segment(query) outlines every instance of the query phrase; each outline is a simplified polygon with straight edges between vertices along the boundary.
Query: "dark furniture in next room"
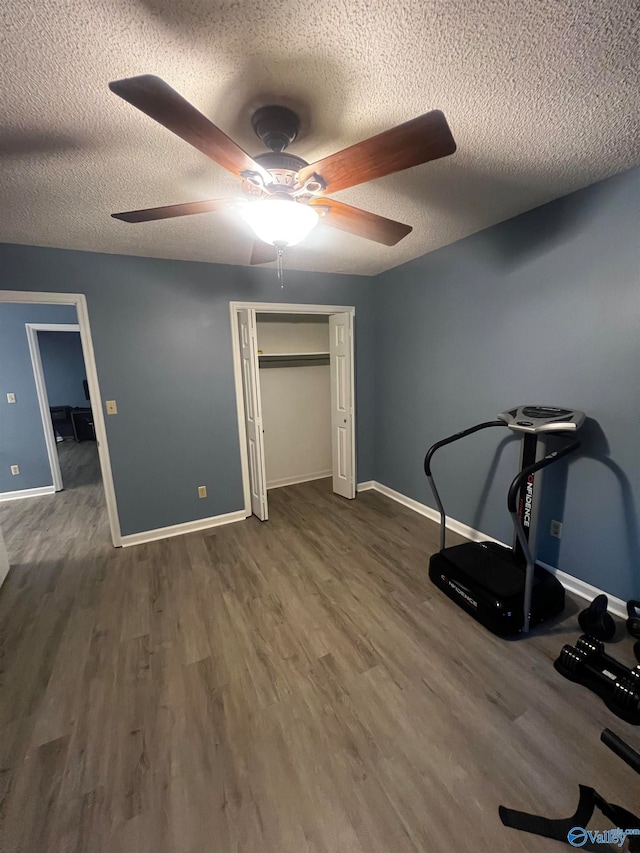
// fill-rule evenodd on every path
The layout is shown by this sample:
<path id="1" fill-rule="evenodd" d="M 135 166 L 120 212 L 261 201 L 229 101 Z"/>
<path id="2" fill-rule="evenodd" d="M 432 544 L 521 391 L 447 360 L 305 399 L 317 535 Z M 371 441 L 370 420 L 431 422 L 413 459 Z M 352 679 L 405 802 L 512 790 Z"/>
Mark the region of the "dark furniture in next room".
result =
<path id="1" fill-rule="evenodd" d="M 50 407 L 51 421 L 55 432 L 63 438 L 74 436 L 74 432 L 71 417 L 72 406 L 54 406 Z"/>
<path id="2" fill-rule="evenodd" d="M 75 442 L 80 442 L 86 440 L 96 440 L 92 411 L 91 408 L 73 408 L 71 411 L 71 420 Z"/>

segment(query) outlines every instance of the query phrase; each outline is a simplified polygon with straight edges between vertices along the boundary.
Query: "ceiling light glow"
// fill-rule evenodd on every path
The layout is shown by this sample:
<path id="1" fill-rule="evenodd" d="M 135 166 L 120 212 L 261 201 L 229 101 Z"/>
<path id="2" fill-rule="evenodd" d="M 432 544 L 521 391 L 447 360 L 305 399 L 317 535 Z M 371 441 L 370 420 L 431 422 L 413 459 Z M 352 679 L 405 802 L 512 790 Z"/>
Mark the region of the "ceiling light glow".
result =
<path id="1" fill-rule="evenodd" d="M 242 216 L 252 229 L 257 237 L 264 242 L 280 247 L 296 245 L 304 239 L 318 223 L 319 215 L 311 206 L 286 198 L 267 198 L 248 204 L 242 212 Z"/>

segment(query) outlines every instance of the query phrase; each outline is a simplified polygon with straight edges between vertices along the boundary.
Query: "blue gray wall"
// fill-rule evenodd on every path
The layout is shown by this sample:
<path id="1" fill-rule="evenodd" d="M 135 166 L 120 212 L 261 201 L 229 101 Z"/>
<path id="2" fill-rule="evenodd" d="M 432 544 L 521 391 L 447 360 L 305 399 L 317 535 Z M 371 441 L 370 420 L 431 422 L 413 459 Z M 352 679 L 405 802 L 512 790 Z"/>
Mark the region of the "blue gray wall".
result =
<path id="1" fill-rule="evenodd" d="M 25 323 L 77 323 L 76 312 L 74 306 L 56 306 L 0 303 L 0 493 L 41 487 L 52 484 L 52 477 L 44 439 L 44 435 L 25 327 Z M 16 393 L 16 404 L 7 404 L 7 392 Z M 15 476 L 11 474 L 10 465 L 19 464 L 20 474 Z"/>
<path id="2" fill-rule="evenodd" d="M 435 506 L 421 467 L 425 451 L 436 440 L 478 422 L 493 419 L 500 410 L 522 403 L 541 403 L 581 409 L 589 415 L 579 455 L 547 480 L 539 536 L 540 558 L 621 598 L 640 597 L 640 550 L 638 542 L 638 510 L 640 506 L 640 256 L 638 234 L 640 170 L 636 169 L 572 194 L 381 275 L 375 281 L 377 329 L 375 479 L 419 501 Z M 517 444 L 506 430 L 488 430 L 440 452 L 433 465 L 449 515 L 507 543 L 512 539 L 506 508 L 506 488 L 518 465 Z M 562 542 L 550 538 L 548 531 L 551 517 L 564 521 Z"/>
<path id="3" fill-rule="evenodd" d="M 243 500 L 230 329 L 229 301 L 235 300 L 356 305 L 356 372 L 358 419 L 357 451 L 359 480 L 373 478 L 373 326 L 372 278 L 366 277 L 286 272 L 285 289 L 281 292 L 274 270 L 226 266 L 0 244 L 0 289 L 86 293 L 102 398 L 117 400 L 118 415 L 105 417 L 122 532 L 129 534 L 240 510 Z M 196 486 L 206 483 L 209 497 L 199 500 Z"/>
<path id="4" fill-rule="evenodd" d="M 38 338 L 45 382 L 50 406 L 61 406 L 84 407 L 89 405 L 84 392 L 83 383 L 87 376 L 85 368 L 81 341 L 79 332 L 39 331 Z"/>
<path id="5" fill-rule="evenodd" d="M 117 399 L 119 415 L 106 419 L 122 532 L 127 534 L 234 511 L 243 507 L 228 305 L 230 300 L 355 304 L 359 480 L 376 479 L 420 501 L 433 505 L 422 470 L 423 453 L 433 441 L 520 402 L 537 402 L 581 408 L 589 414 L 581 454 L 548 478 L 541 524 L 540 558 L 621 598 L 640 597 L 638 527 L 640 472 L 637 435 L 640 422 L 640 313 L 637 220 L 640 171 L 634 170 L 559 200 L 374 278 L 290 272 L 282 295 L 272 271 L 9 245 L 0 246 L 0 289 L 86 292 L 103 399 Z M 440 455 L 435 466 L 450 515 L 505 542 L 512 533 L 505 508 L 505 489 L 517 465 L 517 441 L 498 431 L 478 435 Z M 561 543 L 546 534 L 552 516 L 565 524 Z M 197 484 L 208 485 L 209 498 L 200 501 L 195 494 Z M 5 390 L 0 401 L 2 417 L 7 413 Z M 13 463 L 3 456 L 1 467 Z"/>

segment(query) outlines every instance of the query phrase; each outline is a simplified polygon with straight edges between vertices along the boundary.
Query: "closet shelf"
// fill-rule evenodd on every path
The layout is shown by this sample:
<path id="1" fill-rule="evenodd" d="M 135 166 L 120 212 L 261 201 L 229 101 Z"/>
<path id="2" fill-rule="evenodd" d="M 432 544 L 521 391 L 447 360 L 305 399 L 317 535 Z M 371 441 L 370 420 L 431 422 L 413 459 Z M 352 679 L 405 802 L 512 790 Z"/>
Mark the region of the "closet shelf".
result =
<path id="1" fill-rule="evenodd" d="M 304 353 L 263 353 L 258 355 L 260 365 L 264 366 L 294 363 L 298 364 L 303 363 L 313 364 L 322 363 L 329 363 L 330 356 L 329 352 L 306 352 Z"/>

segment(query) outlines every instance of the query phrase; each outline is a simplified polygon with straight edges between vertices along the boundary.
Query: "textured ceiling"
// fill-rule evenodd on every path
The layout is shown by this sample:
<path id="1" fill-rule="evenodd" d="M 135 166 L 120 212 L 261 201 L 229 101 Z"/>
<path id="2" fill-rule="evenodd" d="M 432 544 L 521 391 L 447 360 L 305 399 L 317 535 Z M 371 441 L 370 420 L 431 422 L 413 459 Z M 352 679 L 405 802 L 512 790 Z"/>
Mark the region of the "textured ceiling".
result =
<path id="1" fill-rule="evenodd" d="M 111 219 L 110 212 L 237 194 L 238 180 L 107 90 L 108 81 L 149 72 L 162 77 L 252 154 L 262 151 L 248 124 L 254 108 L 275 101 L 294 107 L 302 116 L 302 132 L 290 150 L 310 162 L 436 107 L 445 112 L 459 148 L 453 156 L 338 193 L 335 198 L 413 225 L 413 233 L 392 249 L 323 226 L 287 255 L 287 267 L 302 269 L 375 274 L 640 162 L 637 0 L 535 0 L 398 0 L 280 0 L 4 0 L 0 10 L 0 203 L 0 241 L 247 265 L 252 241 L 248 228 L 228 212 L 130 226 Z"/>

